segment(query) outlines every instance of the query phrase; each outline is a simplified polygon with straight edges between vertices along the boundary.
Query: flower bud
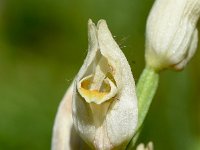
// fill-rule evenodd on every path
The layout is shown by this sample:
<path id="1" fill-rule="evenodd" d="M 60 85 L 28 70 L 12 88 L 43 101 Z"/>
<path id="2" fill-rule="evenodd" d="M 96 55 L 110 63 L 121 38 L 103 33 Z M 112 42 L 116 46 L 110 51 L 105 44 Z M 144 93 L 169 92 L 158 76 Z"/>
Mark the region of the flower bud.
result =
<path id="1" fill-rule="evenodd" d="M 156 0 L 154 5 L 151 11 L 147 21 L 146 32 L 146 49 L 145 56 L 147 65 L 155 69 L 160 70 L 167 68 L 172 68 L 178 70 L 183 69 L 195 53 L 197 47 L 198 37 L 198 32 L 196 28 L 196 25 L 200 15 L 200 0 Z"/>
<path id="2" fill-rule="evenodd" d="M 107 26 L 106 21 L 100 20 L 96 26 L 90 19 L 88 23 L 89 37 L 89 44 L 88 53 L 83 65 L 78 74 L 75 80 L 74 90 L 73 94 L 72 111 L 74 126 L 77 132 L 88 145 L 98 150 L 122 149 L 123 150 L 133 136 L 136 128 L 138 116 L 137 101 L 135 90 L 135 85 L 130 66 L 129 65 L 124 55 L 117 44 L 114 40 Z"/>

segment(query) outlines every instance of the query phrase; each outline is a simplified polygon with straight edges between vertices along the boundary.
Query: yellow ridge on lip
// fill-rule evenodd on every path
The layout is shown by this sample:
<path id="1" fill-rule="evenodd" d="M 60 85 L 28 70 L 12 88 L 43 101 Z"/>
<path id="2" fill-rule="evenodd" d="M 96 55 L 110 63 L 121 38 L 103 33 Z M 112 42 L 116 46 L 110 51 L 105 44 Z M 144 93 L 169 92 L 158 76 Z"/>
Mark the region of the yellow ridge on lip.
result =
<path id="1" fill-rule="evenodd" d="M 91 89 L 91 84 L 94 84 L 94 81 L 90 80 L 92 79 L 92 76 L 82 81 L 79 87 L 79 93 L 84 97 L 86 101 L 90 102 L 101 101 L 103 99 L 104 99 L 105 96 L 108 95 L 111 89 L 110 85 L 104 81 L 102 82 L 103 86 L 103 89 L 99 90 L 101 89 Z"/>
<path id="2" fill-rule="evenodd" d="M 95 100 L 99 99 L 100 100 L 106 95 L 109 93 L 105 92 L 100 92 L 97 90 L 89 90 L 82 88 L 80 88 L 80 90 L 81 94 L 87 97 L 88 99 Z"/>

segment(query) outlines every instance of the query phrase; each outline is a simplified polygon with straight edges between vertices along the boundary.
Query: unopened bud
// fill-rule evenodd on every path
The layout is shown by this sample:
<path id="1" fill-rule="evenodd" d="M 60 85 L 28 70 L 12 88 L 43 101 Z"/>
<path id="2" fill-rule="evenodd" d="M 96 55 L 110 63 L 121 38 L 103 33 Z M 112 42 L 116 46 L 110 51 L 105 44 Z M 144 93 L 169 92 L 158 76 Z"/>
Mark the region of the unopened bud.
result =
<path id="1" fill-rule="evenodd" d="M 190 60 L 196 51 L 198 39 L 198 32 L 196 28 L 196 25 L 200 15 L 200 0 L 156 0 L 148 18 L 146 29 L 146 51 L 145 56 L 147 65 L 155 69 L 160 70 L 167 68 L 172 68 L 178 70 L 183 69 Z"/>

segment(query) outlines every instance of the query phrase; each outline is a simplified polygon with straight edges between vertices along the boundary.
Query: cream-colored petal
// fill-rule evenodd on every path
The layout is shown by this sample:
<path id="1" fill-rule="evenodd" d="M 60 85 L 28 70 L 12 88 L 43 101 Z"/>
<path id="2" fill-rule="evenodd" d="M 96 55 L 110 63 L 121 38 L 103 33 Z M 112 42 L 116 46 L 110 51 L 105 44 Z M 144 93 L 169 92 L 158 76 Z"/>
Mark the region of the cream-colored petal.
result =
<path id="1" fill-rule="evenodd" d="M 96 60 L 95 57 L 97 57 L 98 53 L 97 55 L 98 49 L 98 41 L 96 33 L 96 27 L 94 23 L 90 20 L 89 19 L 88 24 L 88 52 L 83 64 L 78 74 L 78 75 L 77 79 L 81 79 L 84 76 L 91 74 L 91 73 L 95 67 Z"/>
<path id="2" fill-rule="evenodd" d="M 131 69 L 126 58 L 121 50 L 113 38 L 108 28 L 105 20 L 100 20 L 98 23 L 98 38 L 99 42 L 100 50 L 103 56 L 107 58 L 109 60 L 109 64 L 112 66 L 113 70 L 113 74 L 118 90 L 117 96 L 114 98 L 116 99 L 111 105 L 107 113 L 106 120 L 106 125 L 109 141 L 114 145 L 119 145 L 119 148 L 123 149 L 124 147 L 129 141 L 134 134 L 137 124 L 138 116 L 137 101 L 135 89 L 135 85 Z"/>
<path id="3" fill-rule="evenodd" d="M 73 85 L 71 85 L 67 91 L 64 97 L 59 106 L 58 111 L 56 115 L 56 117 L 53 129 L 52 144 L 52 150 L 70 150 L 71 148 L 70 143 L 71 131 L 73 124 L 71 108 L 72 97 L 73 89 Z"/>
<path id="4" fill-rule="evenodd" d="M 89 150 L 89 148 L 82 140 L 79 136 L 74 129 L 73 124 L 72 114 L 72 110 L 71 106 L 72 100 L 73 87 L 74 83 L 72 83 L 66 92 L 66 93 L 59 105 L 55 120 L 53 129 L 52 142 L 51 150 L 80 150 L 78 149 L 85 150 Z"/>
<path id="5" fill-rule="evenodd" d="M 73 85 L 72 83 L 67 91 L 58 108 L 58 112 L 57 112 L 53 129 L 52 141 L 52 145 L 51 149 L 54 150 L 69 150 L 78 149 L 80 148 L 78 144 L 81 143 L 81 139 L 73 129 L 72 110 L 71 105 L 72 101 Z"/>
<path id="6" fill-rule="evenodd" d="M 194 55 L 197 49 L 198 43 L 198 30 L 196 29 L 193 34 L 193 37 L 192 37 L 190 46 L 188 52 L 185 57 L 185 59 L 184 59 L 179 63 L 174 66 L 174 67 L 176 70 L 180 70 L 184 68 L 189 61 Z"/>

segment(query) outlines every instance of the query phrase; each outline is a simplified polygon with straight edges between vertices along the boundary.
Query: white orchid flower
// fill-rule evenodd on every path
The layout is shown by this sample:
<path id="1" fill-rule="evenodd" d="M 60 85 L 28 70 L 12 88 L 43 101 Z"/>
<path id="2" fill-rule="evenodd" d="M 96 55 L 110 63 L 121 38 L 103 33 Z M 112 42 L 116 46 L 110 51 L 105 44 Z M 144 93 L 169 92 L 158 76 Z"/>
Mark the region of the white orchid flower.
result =
<path id="1" fill-rule="evenodd" d="M 88 23 L 89 37 L 89 46 L 88 53 L 83 65 L 78 74 L 75 80 L 73 95 L 72 111 L 74 126 L 77 132 L 90 147 L 99 150 L 103 150 L 118 149 L 123 150 L 135 133 L 138 117 L 137 100 L 135 90 L 135 85 L 131 70 L 126 58 L 113 38 L 108 28 L 105 20 L 100 20 L 96 26 L 90 19 Z"/>
<path id="2" fill-rule="evenodd" d="M 183 69 L 186 64 L 187 64 L 194 54 L 196 50 L 197 46 L 198 38 L 198 32 L 196 26 L 198 20 L 200 15 L 200 0 L 156 0 L 148 18 L 146 29 L 146 52 L 145 54 L 147 65 L 156 69 L 159 70 L 167 68 L 172 68 L 178 70 Z"/>

